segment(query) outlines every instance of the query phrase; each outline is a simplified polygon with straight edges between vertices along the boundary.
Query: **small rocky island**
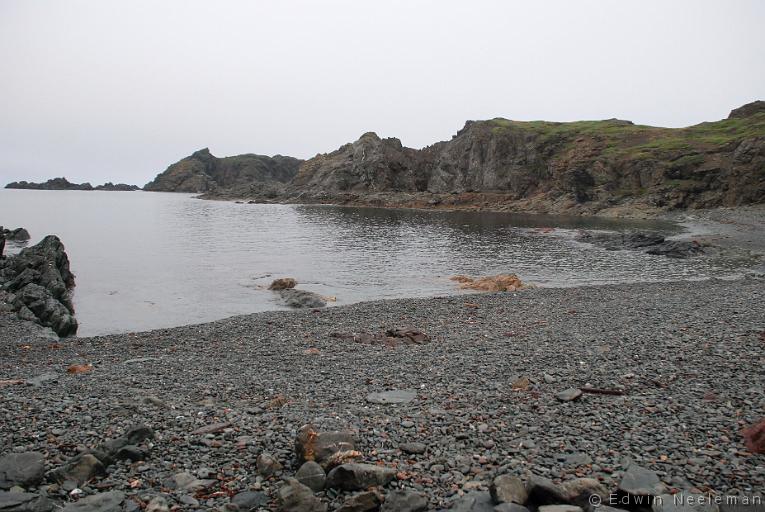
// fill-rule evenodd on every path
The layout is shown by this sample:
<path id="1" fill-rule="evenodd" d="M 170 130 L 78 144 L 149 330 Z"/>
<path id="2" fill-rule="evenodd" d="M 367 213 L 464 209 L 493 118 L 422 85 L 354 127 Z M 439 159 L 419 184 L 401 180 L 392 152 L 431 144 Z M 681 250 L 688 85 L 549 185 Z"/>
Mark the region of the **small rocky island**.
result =
<path id="1" fill-rule="evenodd" d="M 38 183 L 22 181 L 8 183 L 4 188 L 9 189 L 52 190 L 78 190 L 89 191 L 93 190 L 112 191 L 130 191 L 141 190 L 138 186 L 121 183 L 115 184 L 108 182 L 102 185 L 93 186 L 87 182 L 79 184 L 70 182 L 64 177 L 59 177 L 48 180 L 42 183 Z"/>

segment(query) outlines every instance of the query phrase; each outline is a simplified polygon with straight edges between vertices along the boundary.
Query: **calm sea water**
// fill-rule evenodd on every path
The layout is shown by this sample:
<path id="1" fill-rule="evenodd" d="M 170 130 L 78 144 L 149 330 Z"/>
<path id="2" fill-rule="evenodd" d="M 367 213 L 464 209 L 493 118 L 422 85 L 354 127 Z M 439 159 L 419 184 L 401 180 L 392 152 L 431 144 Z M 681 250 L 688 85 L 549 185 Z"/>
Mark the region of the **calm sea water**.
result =
<path id="1" fill-rule="evenodd" d="M 710 259 L 675 260 L 627 251 L 606 251 L 573 241 L 578 229 L 672 228 L 666 224 L 625 223 L 610 220 L 484 213 L 458 213 L 289 205 L 252 205 L 198 200 L 189 195 L 163 193 L 0 190 L 0 225 L 28 228 L 34 244 L 47 234 L 58 234 L 66 246 L 77 283 L 74 296 L 80 336 L 142 330 L 208 321 L 233 315 L 282 308 L 275 294 L 265 289 L 272 279 L 283 276 L 295 277 L 302 288 L 337 297 L 337 305 L 373 299 L 441 295 L 458 293 L 449 277 L 457 274 L 480 275 L 515 272 L 524 280 L 543 286 L 571 286 L 583 284 L 702 278 L 736 271 L 719 268 Z M 542 227 L 557 227 L 553 232 L 543 233 Z"/>

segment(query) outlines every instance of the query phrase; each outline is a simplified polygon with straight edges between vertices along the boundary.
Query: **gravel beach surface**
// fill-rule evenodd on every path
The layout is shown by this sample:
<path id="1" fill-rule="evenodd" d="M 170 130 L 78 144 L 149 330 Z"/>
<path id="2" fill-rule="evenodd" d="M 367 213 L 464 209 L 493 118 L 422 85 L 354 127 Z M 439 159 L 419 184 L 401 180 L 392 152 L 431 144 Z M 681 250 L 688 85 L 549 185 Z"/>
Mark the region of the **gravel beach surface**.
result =
<path id="1" fill-rule="evenodd" d="M 465 492 L 487 490 L 494 476 L 535 474 L 559 482 L 579 477 L 595 477 L 611 490 L 632 462 L 655 472 L 669 489 L 747 495 L 765 490 L 765 456 L 748 452 L 741 431 L 765 415 L 765 281 L 751 278 L 743 280 L 620 285 L 372 302 L 312 311 L 269 312 L 158 331 L 57 341 L 30 333 L 24 324 L 4 315 L 0 334 L 0 453 L 42 452 L 46 471 L 55 470 L 76 454 L 124 434 L 135 424 L 152 427 L 156 438 L 141 443 L 139 456 L 113 462 L 102 475 L 75 489 L 46 480 L 25 490 L 45 493 L 60 504 L 103 491 L 123 491 L 134 509 L 161 495 L 169 506 L 187 510 L 224 508 L 238 492 L 253 491 L 236 499 L 262 503 L 263 510 L 276 509 L 278 487 L 298 470 L 293 443 L 300 427 L 310 422 L 319 430 L 351 430 L 363 462 L 394 468 L 397 474 L 384 493 L 407 487 L 425 493 L 429 509 L 445 507 Z M 400 326 L 424 331 L 431 340 L 424 344 L 369 345 L 355 342 L 349 334 L 378 334 Z M 334 510 L 353 493 L 330 490 L 316 494 Z M 588 386 L 618 394 L 588 393 Z"/>

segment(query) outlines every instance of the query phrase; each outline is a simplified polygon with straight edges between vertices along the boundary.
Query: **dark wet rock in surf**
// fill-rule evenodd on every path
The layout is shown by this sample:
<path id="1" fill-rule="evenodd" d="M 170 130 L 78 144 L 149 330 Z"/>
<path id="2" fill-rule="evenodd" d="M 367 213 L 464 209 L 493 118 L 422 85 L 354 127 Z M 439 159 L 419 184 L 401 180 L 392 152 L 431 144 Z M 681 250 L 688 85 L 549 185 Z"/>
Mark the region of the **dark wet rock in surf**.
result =
<path id="1" fill-rule="evenodd" d="M 291 288 L 291 289 L 280 290 L 279 293 L 287 306 L 298 309 L 307 308 L 321 308 L 326 306 L 326 300 L 317 293 L 308 291 Z"/>

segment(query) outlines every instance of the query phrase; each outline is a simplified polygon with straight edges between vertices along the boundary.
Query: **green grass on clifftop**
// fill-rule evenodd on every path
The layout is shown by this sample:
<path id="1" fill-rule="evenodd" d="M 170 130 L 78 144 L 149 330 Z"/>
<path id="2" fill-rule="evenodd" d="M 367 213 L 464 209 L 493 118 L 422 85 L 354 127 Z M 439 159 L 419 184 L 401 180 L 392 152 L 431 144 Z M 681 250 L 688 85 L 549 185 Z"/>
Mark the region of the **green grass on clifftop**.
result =
<path id="1" fill-rule="evenodd" d="M 493 133 L 497 135 L 516 130 L 521 130 L 535 134 L 543 144 L 559 144 L 565 147 L 572 145 L 583 138 L 589 139 L 602 145 L 602 155 L 607 157 L 636 159 L 666 156 L 677 152 L 712 151 L 720 149 L 732 142 L 754 137 L 765 137 L 765 112 L 745 118 L 736 118 L 704 123 L 684 128 L 665 128 L 631 124 L 627 121 L 615 120 L 565 122 L 530 121 L 515 121 L 499 118 L 487 121 Z"/>

